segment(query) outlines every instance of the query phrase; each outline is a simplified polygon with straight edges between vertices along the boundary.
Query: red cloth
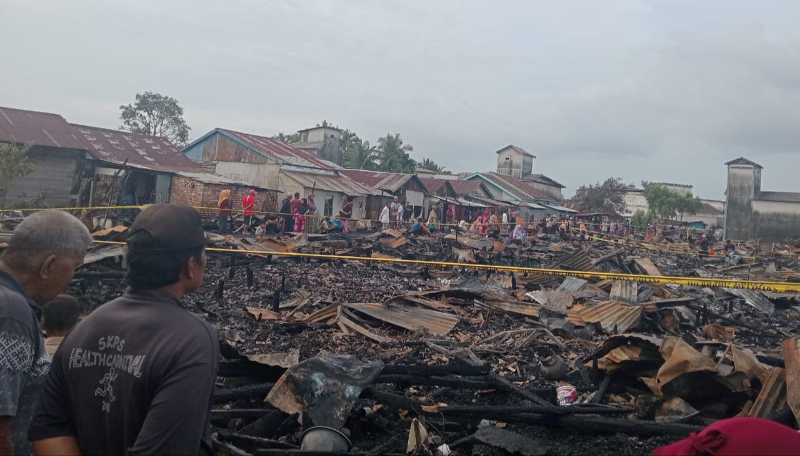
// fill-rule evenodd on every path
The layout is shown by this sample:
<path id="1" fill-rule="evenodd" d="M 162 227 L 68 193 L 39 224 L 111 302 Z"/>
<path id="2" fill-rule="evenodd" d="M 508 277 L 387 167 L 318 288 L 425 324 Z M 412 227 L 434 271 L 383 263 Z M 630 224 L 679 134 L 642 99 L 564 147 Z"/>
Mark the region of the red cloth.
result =
<path id="1" fill-rule="evenodd" d="M 793 429 L 775 422 L 758 418 L 738 417 L 719 421 L 705 428 L 700 432 L 674 443 L 654 450 L 653 456 L 786 456 L 800 455 L 800 434 Z"/>
<path id="2" fill-rule="evenodd" d="M 291 213 L 294 215 L 299 213 L 302 206 L 302 200 L 298 198 L 296 198 L 291 201 L 290 205 L 291 209 Z"/>
<path id="3" fill-rule="evenodd" d="M 242 206 L 244 210 L 244 216 L 251 216 L 254 214 L 255 196 L 251 194 L 247 194 L 242 196 Z"/>

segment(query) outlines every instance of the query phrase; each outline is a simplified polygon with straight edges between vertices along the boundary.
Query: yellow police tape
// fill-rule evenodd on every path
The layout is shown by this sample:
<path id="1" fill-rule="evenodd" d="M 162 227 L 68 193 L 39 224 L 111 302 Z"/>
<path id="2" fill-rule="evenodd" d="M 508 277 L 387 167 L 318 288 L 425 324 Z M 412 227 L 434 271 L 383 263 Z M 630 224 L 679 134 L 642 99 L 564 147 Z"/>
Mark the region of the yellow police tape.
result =
<path id="1" fill-rule="evenodd" d="M 221 248 L 206 248 L 208 252 L 307 258 L 384 263 L 405 264 L 428 266 L 464 268 L 538 274 L 547 276 L 560 277 L 573 277 L 585 279 L 616 280 L 663 285 L 671 284 L 676 285 L 715 288 L 723 288 L 746 289 L 762 291 L 770 291 L 779 293 L 800 292 L 800 283 L 765 281 L 756 281 L 720 278 L 704 278 L 669 276 L 652 276 L 648 275 L 590 271 L 579 271 L 543 268 L 465 263 L 442 261 L 418 260 L 394 258 L 379 258 L 345 255 L 288 252 L 279 252 L 263 250 L 245 250 Z M 94 241 L 101 244 L 125 245 L 125 242 L 110 241 Z"/>

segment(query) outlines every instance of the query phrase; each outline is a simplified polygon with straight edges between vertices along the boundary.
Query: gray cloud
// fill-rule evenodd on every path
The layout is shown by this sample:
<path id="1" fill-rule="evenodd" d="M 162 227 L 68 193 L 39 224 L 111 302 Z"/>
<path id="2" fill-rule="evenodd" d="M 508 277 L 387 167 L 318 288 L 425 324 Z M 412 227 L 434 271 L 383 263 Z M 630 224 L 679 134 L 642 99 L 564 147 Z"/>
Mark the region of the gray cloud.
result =
<path id="1" fill-rule="evenodd" d="M 797 148 L 800 143 L 800 30 L 793 24 L 800 11 L 798 2 L 707 1 L 505 2 L 438 0 L 434 2 L 345 0 L 207 2 L 203 1 L 70 2 L 6 0 L 0 6 L 2 49 L 3 83 L 0 88 L 0 104 L 62 113 L 73 121 L 117 128 L 119 105 L 129 102 L 138 90 L 156 90 L 181 99 L 195 137 L 218 126 L 265 134 L 292 131 L 325 119 L 357 131 L 370 141 L 389 131 L 401 133 L 419 157 L 430 157 L 454 170 L 488 170 L 494 166 L 494 149 L 512 142 L 538 155 L 536 168 L 571 187 L 617 175 L 635 184 L 644 179 L 693 183 L 701 196 L 721 197 L 724 190 L 724 161 L 743 154 L 764 164 L 767 188 L 799 191 L 793 170 L 799 162 Z"/>

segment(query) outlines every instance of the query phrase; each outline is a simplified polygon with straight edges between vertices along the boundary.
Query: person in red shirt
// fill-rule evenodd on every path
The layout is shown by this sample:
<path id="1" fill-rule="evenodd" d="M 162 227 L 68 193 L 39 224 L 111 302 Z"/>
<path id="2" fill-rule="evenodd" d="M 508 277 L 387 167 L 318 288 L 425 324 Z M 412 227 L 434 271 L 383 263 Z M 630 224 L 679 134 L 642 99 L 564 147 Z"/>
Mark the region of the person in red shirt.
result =
<path id="1" fill-rule="evenodd" d="M 251 226 L 254 213 L 255 199 L 256 192 L 252 188 L 249 193 L 242 196 L 242 206 L 244 218 L 244 232 L 247 232 Z"/>
<path id="2" fill-rule="evenodd" d="M 653 456 L 731 456 L 760 455 L 783 456 L 796 455 L 800 454 L 800 433 L 793 429 L 778 423 L 764 419 L 748 417 L 737 417 L 719 421 L 684 439 L 669 445 L 658 448 L 653 451 Z"/>

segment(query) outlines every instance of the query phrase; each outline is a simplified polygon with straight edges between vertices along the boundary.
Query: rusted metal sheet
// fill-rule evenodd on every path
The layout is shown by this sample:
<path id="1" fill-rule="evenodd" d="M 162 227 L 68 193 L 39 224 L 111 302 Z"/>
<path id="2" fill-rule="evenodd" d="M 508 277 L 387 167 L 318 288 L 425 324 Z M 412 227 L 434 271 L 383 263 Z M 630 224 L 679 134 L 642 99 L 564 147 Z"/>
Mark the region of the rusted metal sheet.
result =
<path id="1" fill-rule="evenodd" d="M 568 312 L 568 317 L 569 321 L 577 325 L 584 325 L 588 323 L 599 323 L 603 329 L 608 332 L 624 332 L 636 327 L 639 323 L 641 318 L 642 310 L 641 306 L 631 306 L 619 302 L 607 301 L 600 304 L 578 308 L 574 308 Z"/>
<path id="2" fill-rule="evenodd" d="M 613 301 L 618 301 L 630 304 L 634 304 L 638 302 L 638 283 L 625 281 L 614 280 L 610 294 L 610 299 Z"/>
<path id="3" fill-rule="evenodd" d="M 346 307 L 398 327 L 412 331 L 423 330 L 435 335 L 444 335 L 450 332 L 459 320 L 458 316 L 424 308 L 404 306 L 391 306 L 375 303 L 348 303 L 342 305 Z"/>
<path id="4" fill-rule="evenodd" d="M 129 166 L 162 172 L 177 171 L 193 172 L 202 174 L 206 173 L 205 168 L 190 159 L 182 153 L 167 138 L 132 133 L 89 126 L 73 124 L 75 130 L 89 146 L 89 152 L 95 159 L 119 165 L 125 163 Z"/>
<path id="5" fill-rule="evenodd" d="M 278 140 L 257 135 L 224 129 L 214 130 L 255 151 L 263 156 L 282 163 L 321 169 L 335 169 L 338 167 L 331 162 L 320 159 L 311 152 L 295 147 Z"/>
<path id="6" fill-rule="evenodd" d="M 572 277 L 566 277 L 557 290 L 566 292 L 575 293 L 585 286 L 588 282 L 583 279 Z"/>
<path id="7" fill-rule="evenodd" d="M 349 196 L 360 196 L 372 194 L 371 190 L 359 184 L 348 177 L 332 171 L 327 171 L 322 170 L 316 171 L 308 169 L 308 172 L 290 171 L 286 169 L 281 169 L 281 176 L 289 178 L 293 180 L 304 188 L 343 193 Z"/>
<path id="8" fill-rule="evenodd" d="M 749 305 L 763 313 L 771 316 L 774 312 L 774 304 L 765 297 L 761 292 L 753 290 L 738 289 L 724 288 L 725 291 L 733 295 L 741 298 Z"/>
<path id="9" fill-rule="evenodd" d="M 652 275 L 657 276 L 663 275 L 657 267 L 650 258 L 643 257 L 639 258 L 635 258 L 634 261 L 636 265 L 648 275 Z"/>
<path id="10" fill-rule="evenodd" d="M 280 315 L 270 310 L 265 308 L 255 307 L 246 307 L 246 311 L 254 317 L 257 321 L 266 320 L 280 320 Z"/>
<path id="11" fill-rule="evenodd" d="M 535 306 L 529 303 L 497 300 L 490 300 L 482 303 L 485 307 L 492 308 L 496 310 L 500 310 L 514 314 L 532 317 L 539 317 L 540 306 Z"/>
<path id="12" fill-rule="evenodd" d="M 294 349 L 287 352 L 278 352 L 247 355 L 248 360 L 261 364 L 276 367 L 291 368 L 299 363 L 299 349 Z"/>
<path id="13" fill-rule="evenodd" d="M 117 257 L 122 257 L 124 254 L 124 248 L 121 246 L 115 245 L 113 246 L 107 246 L 95 249 L 87 253 L 84 259 L 83 266 L 88 265 L 108 258 Z"/>
<path id="14" fill-rule="evenodd" d="M 573 304 L 574 298 L 570 293 L 557 290 L 536 290 L 526 294 L 526 296 L 549 310 L 563 315 L 567 313 L 567 309 Z"/>
<path id="15" fill-rule="evenodd" d="M 780 410 L 786 403 L 786 379 L 785 370 L 777 367 L 771 367 L 762 386 L 761 391 L 749 409 L 741 413 L 745 416 L 767 418 L 775 412 Z"/>
<path id="16" fill-rule="evenodd" d="M 88 144 L 62 116 L 57 114 L 2 107 L 0 107 L 0 141 L 68 149 L 89 150 Z"/>
<path id="17" fill-rule="evenodd" d="M 800 346 L 798 346 L 800 339 L 796 338 L 791 338 L 784 341 L 783 348 L 786 371 L 787 400 L 788 404 L 796 418 L 800 419 Z"/>

